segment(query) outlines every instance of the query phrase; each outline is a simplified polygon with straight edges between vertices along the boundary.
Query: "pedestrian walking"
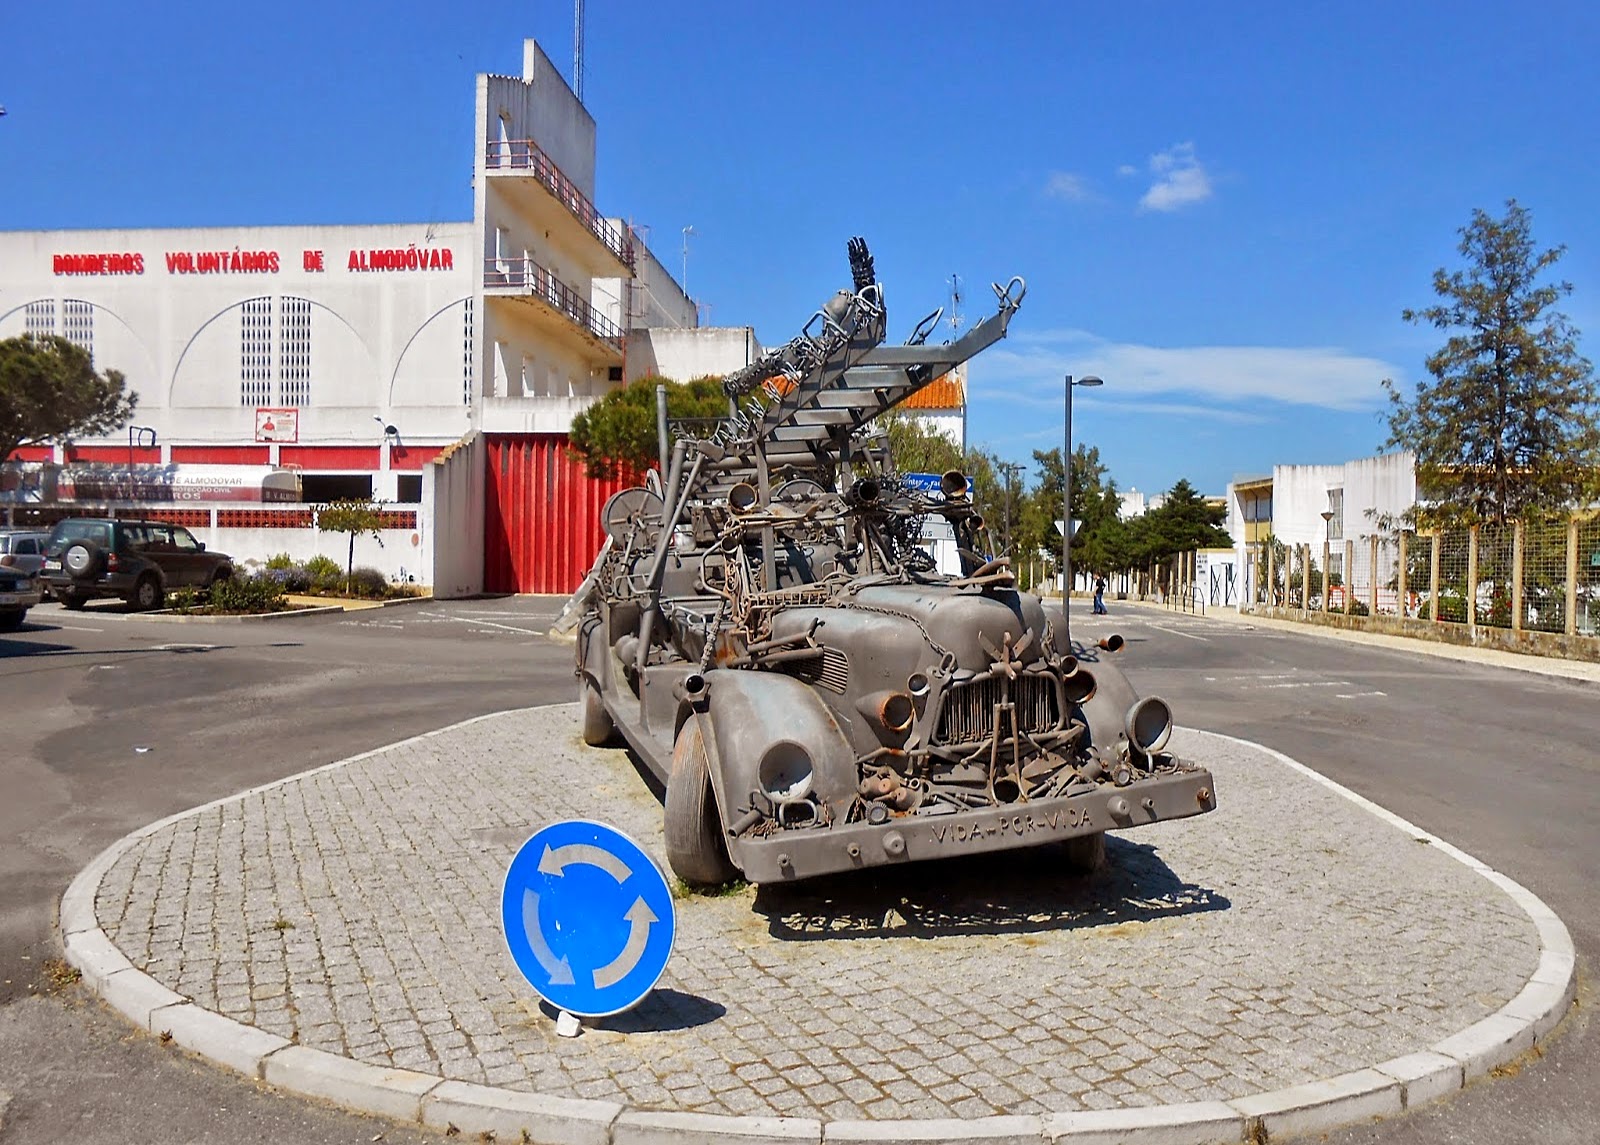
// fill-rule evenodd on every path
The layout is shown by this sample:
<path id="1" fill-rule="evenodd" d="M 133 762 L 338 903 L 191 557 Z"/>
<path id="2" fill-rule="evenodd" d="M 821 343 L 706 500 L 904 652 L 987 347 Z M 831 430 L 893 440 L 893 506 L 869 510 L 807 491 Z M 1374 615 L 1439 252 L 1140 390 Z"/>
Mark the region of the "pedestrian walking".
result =
<path id="1" fill-rule="evenodd" d="M 1094 583 L 1094 597 L 1092 610 L 1094 614 L 1108 614 L 1103 599 L 1106 583 L 1104 577 L 1097 577 Z"/>

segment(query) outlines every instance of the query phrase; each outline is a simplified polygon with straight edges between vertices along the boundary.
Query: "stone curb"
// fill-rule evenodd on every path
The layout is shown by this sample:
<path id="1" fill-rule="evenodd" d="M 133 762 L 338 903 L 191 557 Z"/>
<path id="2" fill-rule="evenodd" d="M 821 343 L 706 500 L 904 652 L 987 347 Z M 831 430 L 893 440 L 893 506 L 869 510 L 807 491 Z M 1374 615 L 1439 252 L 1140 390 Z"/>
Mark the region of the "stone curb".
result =
<path id="1" fill-rule="evenodd" d="M 1374 1117 L 1389 1116 L 1443 1097 L 1543 1042 L 1571 1006 L 1576 990 L 1574 946 L 1565 925 L 1538 897 L 1499 872 L 1280 752 L 1237 737 L 1195 730 L 1194 734 L 1258 750 L 1475 870 L 1520 905 L 1538 929 L 1542 947 L 1539 966 L 1522 991 L 1500 1011 L 1422 1051 L 1339 1076 L 1229 1101 L 988 1118 L 824 1122 L 800 1118 L 727 1116 L 625 1109 L 621 1104 L 486 1087 L 402 1069 L 386 1068 L 298 1045 L 198 1007 L 135 968 L 100 928 L 94 905 L 101 879 L 129 848 L 174 822 L 387 751 L 510 713 L 480 716 L 229 796 L 157 821 L 115 842 L 80 872 L 62 897 L 59 920 L 67 960 L 108 1004 L 145 1030 L 169 1034 L 182 1047 L 249 1077 L 355 1110 L 448 1131 L 582 1145 L 685 1145 L 713 1141 L 736 1145 L 915 1143 L 919 1145 L 1060 1145 L 1231 1145 L 1255 1136 L 1321 1132 Z"/>
<path id="2" fill-rule="evenodd" d="M 342 606 L 320 606 L 308 608 L 292 609 L 278 612 L 235 615 L 185 615 L 166 610 L 153 611 L 141 614 L 141 618 L 176 623 L 256 623 L 327 615 L 346 611 Z"/>

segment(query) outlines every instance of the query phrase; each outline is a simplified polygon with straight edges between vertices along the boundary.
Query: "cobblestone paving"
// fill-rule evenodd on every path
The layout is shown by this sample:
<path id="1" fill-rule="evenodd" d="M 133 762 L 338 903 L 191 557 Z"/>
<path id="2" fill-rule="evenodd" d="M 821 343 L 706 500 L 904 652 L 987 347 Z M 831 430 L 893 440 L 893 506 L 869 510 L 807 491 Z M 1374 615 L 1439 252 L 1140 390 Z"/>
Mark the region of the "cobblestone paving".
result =
<path id="1" fill-rule="evenodd" d="M 1140 830 L 1110 841 L 1111 868 L 1088 880 L 1063 876 L 1051 849 L 897 870 L 874 878 L 679 900 L 678 948 L 656 992 L 637 1008 L 562 1041 L 507 955 L 497 922 L 500 887 L 509 858 L 535 826 L 563 817 L 604 817 L 662 859 L 660 807 L 624 752 L 591 750 L 577 742 L 572 706 L 508 713 L 375 754 L 191 816 L 140 841 L 102 882 L 97 907 L 105 930 L 136 966 L 203 1006 L 318 1049 L 480 1083 L 664 1109 L 845 1118 L 984 1116 L 1231 1098 L 1344 1072 L 1420 1049 L 1499 1009 L 1535 969 L 1538 945 L 1531 922 L 1484 879 L 1255 750 L 1190 732 L 1178 747 L 1215 771 L 1221 807 L 1211 815 Z"/>

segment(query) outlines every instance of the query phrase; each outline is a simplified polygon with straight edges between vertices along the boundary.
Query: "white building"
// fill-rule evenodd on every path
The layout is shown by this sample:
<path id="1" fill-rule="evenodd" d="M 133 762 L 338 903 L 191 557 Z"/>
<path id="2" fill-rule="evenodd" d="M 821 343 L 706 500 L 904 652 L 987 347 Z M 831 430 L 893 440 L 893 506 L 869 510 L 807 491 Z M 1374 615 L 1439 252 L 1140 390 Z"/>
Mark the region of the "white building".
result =
<path id="1" fill-rule="evenodd" d="M 386 225 L 0 232 L 0 336 L 55 333 L 92 350 L 98 368 L 121 370 L 139 400 L 132 427 L 107 439 L 21 452 L 34 464 L 284 467 L 299 471 L 304 502 L 368 496 L 394 503 L 383 549 L 362 560 L 434 585 L 441 594 L 483 591 L 566 591 L 577 583 L 600 541 L 595 510 L 615 486 L 591 481 L 564 448 L 573 415 L 626 379 L 660 371 L 689 375 L 733 370 L 759 352 L 750 330 L 698 330 L 696 308 L 627 222 L 596 209 L 596 123 L 534 41 L 524 43 L 521 77 L 478 76 L 471 221 Z M 302 557 L 325 547 L 304 508 L 187 503 L 158 509 L 242 560 L 286 550 Z"/>
<path id="2" fill-rule="evenodd" d="M 1359 540 L 1380 532 L 1380 521 L 1401 516 L 1417 503 L 1417 487 L 1414 454 L 1401 452 L 1330 465 L 1276 465 L 1271 476 L 1237 480 L 1228 487 L 1228 528 L 1243 576 L 1254 576 L 1256 555 L 1270 536 L 1290 549 L 1308 544 L 1320 568 L 1324 542 L 1329 546 L 1329 572 L 1343 576 L 1344 541 Z M 1248 592 L 1241 593 L 1241 600 L 1252 599 Z"/>

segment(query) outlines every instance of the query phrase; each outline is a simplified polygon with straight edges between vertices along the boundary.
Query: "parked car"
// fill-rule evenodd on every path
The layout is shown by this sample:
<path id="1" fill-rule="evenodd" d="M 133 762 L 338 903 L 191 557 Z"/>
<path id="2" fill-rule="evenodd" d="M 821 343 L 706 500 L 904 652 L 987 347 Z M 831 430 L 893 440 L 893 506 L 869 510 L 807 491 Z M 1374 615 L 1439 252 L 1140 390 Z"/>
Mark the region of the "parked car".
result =
<path id="1" fill-rule="evenodd" d="M 43 577 L 51 593 L 69 609 L 81 609 L 91 598 L 118 597 L 142 611 L 161 607 L 168 590 L 186 587 L 206 589 L 233 575 L 233 561 L 228 555 L 210 552 L 186 528 L 159 521 L 100 518 L 69 518 L 56 523 L 46 547 Z"/>
<path id="2" fill-rule="evenodd" d="M 0 565 L 0 632 L 18 631 L 29 609 L 41 602 L 40 582 L 36 577 L 13 567 Z"/>
<path id="3" fill-rule="evenodd" d="M 44 553 L 49 537 L 48 530 L 0 529 L 0 569 L 8 569 L 25 573 L 30 577 L 37 576 L 42 570 L 45 559 Z"/>

